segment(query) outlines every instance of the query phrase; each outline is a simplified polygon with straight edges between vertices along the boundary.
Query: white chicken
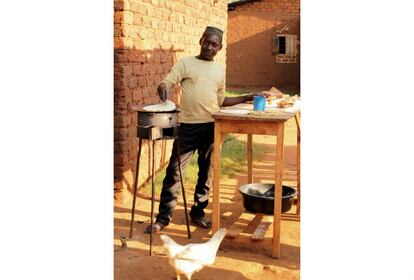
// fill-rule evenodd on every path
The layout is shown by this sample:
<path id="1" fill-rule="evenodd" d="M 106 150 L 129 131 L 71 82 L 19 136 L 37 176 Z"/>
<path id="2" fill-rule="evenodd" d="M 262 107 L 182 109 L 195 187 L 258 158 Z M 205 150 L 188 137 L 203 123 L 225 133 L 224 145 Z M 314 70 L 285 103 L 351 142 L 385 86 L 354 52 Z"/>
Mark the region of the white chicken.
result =
<path id="1" fill-rule="evenodd" d="M 205 266 L 210 266 L 214 264 L 218 248 L 225 236 L 227 231 L 225 228 L 221 228 L 212 236 L 210 240 L 204 243 L 196 243 L 198 244 L 191 243 L 183 246 L 178 244 L 166 235 L 161 235 L 162 242 L 166 250 L 170 265 L 175 269 L 177 280 L 180 280 L 180 274 L 183 274 L 190 280 L 193 273 L 200 271 Z"/>

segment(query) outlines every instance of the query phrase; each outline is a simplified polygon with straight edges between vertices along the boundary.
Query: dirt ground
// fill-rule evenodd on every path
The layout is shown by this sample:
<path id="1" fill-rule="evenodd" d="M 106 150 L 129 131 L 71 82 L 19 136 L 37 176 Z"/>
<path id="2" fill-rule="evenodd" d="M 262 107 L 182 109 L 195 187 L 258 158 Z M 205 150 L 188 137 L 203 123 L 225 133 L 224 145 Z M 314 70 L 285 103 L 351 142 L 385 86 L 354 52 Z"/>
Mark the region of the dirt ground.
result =
<path id="1" fill-rule="evenodd" d="M 224 279 L 238 280 L 247 279 L 264 280 L 271 279 L 296 280 L 300 278 L 300 220 L 282 220 L 281 227 L 281 259 L 275 259 L 271 258 L 271 248 L 267 248 L 259 244 L 234 244 L 226 238 L 222 242 L 213 266 L 204 268 L 199 272 L 193 275 L 192 280 Z M 168 261 L 158 233 L 154 235 L 153 256 L 149 256 L 149 236 L 143 233 L 144 228 L 150 223 L 150 213 L 151 205 L 150 200 L 137 197 L 133 237 L 129 239 L 129 231 L 131 208 L 131 200 L 121 205 L 114 205 L 114 280 L 132 280 L 175 279 L 175 273 Z M 244 210 L 241 197 L 237 188 L 241 185 L 247 183 L 247 174 L 236 174 L 230 178 L 221 181 L 220 187 L 221 195 L 221 226 L 228 228 L 240 215 Z M 207 241 L 211 235 L 211 230 L 196 228 L 190 221 L 190 227 L 192 238 L 188 241 L 182 199 L 181 195 L 174 213 L 173 221 L 161 232 L 170 236 L 179 244 L 195 243 Z M 296 122 L 292 119 L 287 122 L 285 129 L 285 142 L 283 184 L 296 187 Z M 275 137 L 267 136 L 254 136 L 253 141 L 268 148 L 263 160 L 254 163 L 253 170 L 253 182 L 273 182 L 273 164 L 275 157 Z M 193 195 L 194 186 L 186 186 L 186 193 L 188 208 L 193 204 Z M 120 236 L 126 236 L 127 248 L 121 248 Z M 206 213 L 207 218 L 211 219 L 212 204 L 210 200 Z M 296 208 L 295 204 L 288 213 L 296 213 Z M 157 201 L 155 207 L 155 214 L 159 210 Z M 180 279 L 186 279 L 183 275 Z"/>

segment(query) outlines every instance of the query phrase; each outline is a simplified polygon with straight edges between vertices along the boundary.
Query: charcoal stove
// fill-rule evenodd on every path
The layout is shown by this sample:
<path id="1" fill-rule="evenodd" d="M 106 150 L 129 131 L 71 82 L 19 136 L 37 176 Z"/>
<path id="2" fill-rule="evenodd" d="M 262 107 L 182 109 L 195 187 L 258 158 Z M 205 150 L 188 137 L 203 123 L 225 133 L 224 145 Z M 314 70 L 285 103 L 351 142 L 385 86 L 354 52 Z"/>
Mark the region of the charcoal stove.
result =
<path id="1" fill-rule="evenodd" d="M 154 214 L 155 192 L 155 141 L 159 140 L 178 139 L 179 137 L 177 118 L 180 109 L 178 108 L 172 111 L 149 112 L 144 110 L 143 107 L 148 105 L 140 105 L 132 107 L 131 109 L 137 112 L 137 136 L 139 140 L 137 156 L 136 172 L 133 191 L 133 201 L 130 225 L 130 238 L 132 238 L 133 232 L 133 224 L 136 200 L 136 196 L 139 174 L 140 158 L 143 138 L 152 142 L 152 188 L 151 211 L 151 227 L 152 229 Z M 177 146 L 179 170 L 184 204 L 184 208 L 187 228 L 188 238 L 191 238 L 188 219 L 186 199 L 182 176 L 181 164 L 179 154 L 180 156 L 180 146 L 178 140 Z M 150 250 L 149 254 L 152 255 L 153 232 L 151 230 L 150 237 Z"/>

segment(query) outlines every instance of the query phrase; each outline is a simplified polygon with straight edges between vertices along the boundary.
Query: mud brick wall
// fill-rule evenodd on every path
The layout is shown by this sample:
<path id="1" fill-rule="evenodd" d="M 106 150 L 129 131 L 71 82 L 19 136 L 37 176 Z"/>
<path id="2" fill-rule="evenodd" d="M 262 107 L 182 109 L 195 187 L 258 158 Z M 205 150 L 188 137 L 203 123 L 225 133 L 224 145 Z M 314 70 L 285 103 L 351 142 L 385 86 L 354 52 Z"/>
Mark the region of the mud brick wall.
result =
<path id="1" fill-rule="evenodd" d="M 130 199 L 135 175 L 138 140 L 136 136 L 137 114 L 130 109 L 132 105 L 156 103 L 160 102 L 156 93 L 156 86 L 166 75 L 177 60 L 185 56 L 199 54 L 199 40 L 206 26 L 211 25 L 221 28 L 226 32 L 227 26 L 227 0 L 115 0 L 114 5 L 114 196 L 116 201 L 125 201 Z M 149 141 L 143 140 L 143 148 L 141 156 L 139 175 L 139 185 L 143 184 L 150 176 L 151 150 Z M 168 161 L 171 150 L 172 140 L 156 141 L 156 165 L 157 169 Z M 172 92 L 172 100 L 179 103 L 181 90 L 178 85 Z M 226 60 L 225 47 L 217 56 L 218 61 L 225 64 Z"/>
<path id="2" fill-rule="evenodd" d="M 267 88 L 272 86 L 276 86 L 281 89 L 299 91 L 300 87 L 300 44 L 296 45 L 298 52 L 296 56 L 283 58 L 272 53 L 272 39 L 278 35 L 291 34 L 297 35 L 297 41 L 300 43 L 300 0 L 262 0 L 237 6 L 233 10 L 228 12 L 227 71 L 226 81 L 227 87 L 242 88 Z"/>

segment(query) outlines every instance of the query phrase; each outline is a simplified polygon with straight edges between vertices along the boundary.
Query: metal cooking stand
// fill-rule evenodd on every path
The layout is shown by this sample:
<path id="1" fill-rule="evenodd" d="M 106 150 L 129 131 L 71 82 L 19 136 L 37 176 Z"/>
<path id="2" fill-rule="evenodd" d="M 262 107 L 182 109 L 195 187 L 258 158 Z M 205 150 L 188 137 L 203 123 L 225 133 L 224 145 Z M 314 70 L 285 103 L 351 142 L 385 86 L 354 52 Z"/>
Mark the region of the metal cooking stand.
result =
<path id="1" fill-rule="evenodd" d="M 139 176 L 140 156 L 141 156 L 142 140 L 143 139 L 151 140 L 152 144 L 152 188 L 151 211 L 151 223 L 150 225 L 152 229 L 154 213 L 155 193 L 155 140 L 177 139 L 177 146 L 178 160 L 180 179 L 182 191 L 187 229 L 188 238 L 191 239 L 191 235 L 189 225 L 187 210 L 187 206 L 182 174 L 180 155 L 180 148 L 178 126 L 166 128 L 162 128 L 153 126 L 139 126 L 138 124 L 137 132 L 139 139 L 137 158 L 136 171 L 134 183 L 133 194 L 133 202 L 131 214 L 130 231 L 129 237 L 132 238 L 133 230 L 133 225 L 135 210 L 136 199 L 137 185 Z M 150 246 L 149 253 L 152 257 L 152 252 L 153 234 L 152 230 L 151 230 L 150 235 Z"/>

